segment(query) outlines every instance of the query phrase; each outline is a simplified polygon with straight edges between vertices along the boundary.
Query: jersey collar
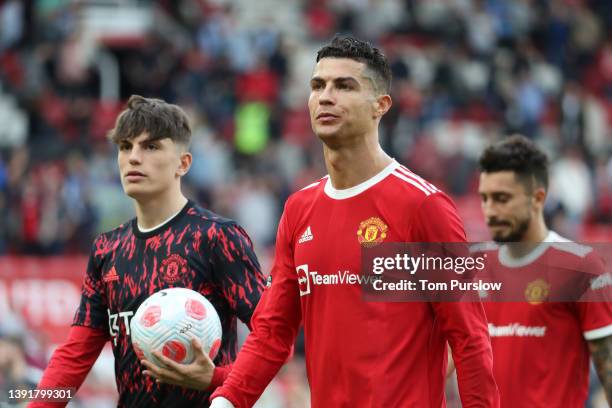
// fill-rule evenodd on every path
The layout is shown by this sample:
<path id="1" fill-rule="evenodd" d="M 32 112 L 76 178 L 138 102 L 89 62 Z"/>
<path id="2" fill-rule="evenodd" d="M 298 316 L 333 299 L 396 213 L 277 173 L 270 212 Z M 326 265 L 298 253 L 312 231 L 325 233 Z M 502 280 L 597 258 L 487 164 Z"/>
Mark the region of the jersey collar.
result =
<path id="1" fill-rule="evenodd" d="M 149 238 L 158 234 L 162 231 L 174 224 L 186 213 L 189 208 L 193 207 L 194 203 L 190 200 L 188 200 L 184 207 L 177 213 L 173 215 L 169 218 L 153 228 L 141 230 L 138 226 L 137 222 L 137 218 L 132 219 L 132 230 L 135 236 L 139 238 Z"/>
<path id="2" fill-rule="evenodd" d="M 508 267 L 522 267 L 530 264 L 539 258 L 549 247 L 551 243 L 558 242 L 562 239 L 558 234 L 553 231 L 549 231 L 547 235 L 541 243 L 525 256 L 518 258 L 516 258 L 510 255 L 507 245 L 502 245 L 498 252 L 498 259 L 501 265 Z"/>
<path id="3" fill-rule="evenodd" d="M 345 189 L 337 189 L 333 187 L 330 177 L 327 175 L 324 190 L 325 194 L 330 198 L 338 200 L 347 199 L 358 195 L 381 181 L 394 171 L 399 165 L 398 161 L 393 160 L 390 164 L 377 174 L 371 178 L 355 186 Z"/>

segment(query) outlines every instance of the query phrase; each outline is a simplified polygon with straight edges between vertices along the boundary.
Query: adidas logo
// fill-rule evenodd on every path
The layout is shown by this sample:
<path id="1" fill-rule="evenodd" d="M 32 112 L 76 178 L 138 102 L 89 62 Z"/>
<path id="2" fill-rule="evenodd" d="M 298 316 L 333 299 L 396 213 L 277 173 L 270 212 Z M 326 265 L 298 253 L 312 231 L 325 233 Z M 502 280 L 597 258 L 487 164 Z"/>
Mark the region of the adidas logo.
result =
<path id="1" fill-rule="evenodd" d="M 103 281 L 106 283 L 112 282 L 113 281 L 117 281 L 119 280 L 119 276 L 117 274 L 115 267 L 113 266 L 109 272 L 103 277 Z"/>
<path id="2" fill-rule="evenodd" d="M 298 243 L 302 243 L 307 241 L 311 241 L 313 239 L 313 235 L 311 231 L 311 227 L 309 225 L 307 228 L 301 236 L 298 241 Z"/>

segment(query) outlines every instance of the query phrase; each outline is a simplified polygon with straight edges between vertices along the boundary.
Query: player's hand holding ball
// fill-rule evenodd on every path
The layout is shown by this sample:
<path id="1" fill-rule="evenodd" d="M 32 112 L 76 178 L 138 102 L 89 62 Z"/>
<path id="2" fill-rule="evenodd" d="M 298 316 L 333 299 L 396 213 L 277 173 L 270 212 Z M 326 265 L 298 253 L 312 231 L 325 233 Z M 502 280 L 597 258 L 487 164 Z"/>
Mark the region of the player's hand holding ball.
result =
<path id="1" fill-rule="evenodd" d="M 197 292 L 183 288 L 171 288 L 157 292 L 143 302 L 132 319 L 130 323 L 132 346 L 145 368 L 143 374 L 154 377 L 158 383 L 164 383 L 202 390 L 207 389 L 211 382 L 215 366 L 212 360 L 216 357 L 221 343 L 221 325 L 217 312 L 209 301 Z"/>
<path id="2" fill-rule="evenodd" d="M 203 390 L 208 388 L 212 380 L 215 366 L 213 362 L 210 358 L 204 351 L 200 342 L 195 337 L 192 341 L 192 345 L 195 357 L 192 363 L 188 364 L 180 364 L 164 356 L 158 351 L 152 351 L 153 354 L 165 368 L 159 367 L 145 358 L 140 361 L 147 369 L 142 373 L 154 377 L 158 383 L 163 383 L 176 385 L 194 389 Z"/>

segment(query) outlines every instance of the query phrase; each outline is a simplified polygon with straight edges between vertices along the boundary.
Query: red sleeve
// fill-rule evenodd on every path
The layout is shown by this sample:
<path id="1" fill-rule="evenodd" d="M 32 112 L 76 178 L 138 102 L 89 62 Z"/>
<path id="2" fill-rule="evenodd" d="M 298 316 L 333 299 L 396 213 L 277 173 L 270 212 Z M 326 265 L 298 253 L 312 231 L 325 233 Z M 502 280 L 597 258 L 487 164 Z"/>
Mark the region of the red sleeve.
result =
<path id="1" fill-rule="evenodd" d="M 221 396 L 227 399 L 237 408 L 252 407 L 264 390 L 287 359 L 292 349 L 301 319 L 301 310 L 297 276 L 294 272 L 292 251 L 286 211 L 281 218 L 277 236 L 275 259 L 271 273 L 272 283 L 264 292 L 251 321 L 253 329 L 242 348 L 228 378 L 223 385 L 214 392 L 210 399 Z"/>
<path id="2" fill-rule="evenodd" d="M 499 407 L 498 389 L 493 376 L 493 359 L 486 317 L 482 304 L 478 302 L 440 302 L 432 304 L 437 320 L 449 343 L 451 348 L 456 369 L 460 395 L 463 407 Z M 443 194 L 438 193 L 428 197 L 422 204 L 413 218 L 412 226 L 418 240 L 422 242 L 465 242 L 466 238 L 462 223 L 450 198 Z"/>
<path id="3" fill-rule="evenodd" d="M 412 230 L 410 236 L 415 237 L 415 242 L 466 242 L 466 237 L 462 222 L 457 213 L 456 207 L 450 198 L 445 193 L 437 193 L 427 197 L 423 200 L 411 219 L 410 226 Z"/>
<path id="4" fill-rule="evenodd" d="M 40 382 L 37 388 L 73 388 L 78 389 L 82 384 L 108 339 L 108 332 L 102 330 L 79 326 L 72 326 L 69 333 L 67 341 L 62 345 L 56 349 L 52 356 Z M 29 404 L 29 408 L 58 407 L 66 406 L 66 402 L 59 403 L 39 402 Z"/>
<path id="5" fill-rule="evenodd" d="M 211 382 L 206 391 L 211 392 L 222 385 L 229 375 L 231 371 L 232 367 L 230 366 L 218 366 L 214 368 L 213 375 Z"/>
<path id="6" fill-rule="evenodd" d="M 498 389 L 493 376 L 493 360 L 486 318 L 482 305 L 477 302 L 442 302 L 433 304 L 434 310 L 439 323 L 450 345 L 457 374 L 460 395 L 463 407 L 499 407 Z"/>
<path id="7" fill-rule="evenodd" d="M 612 303 L 608 301 L 586 301 L 575 303 L 583 335 L 586 340 L 594 340 L 604 338 L 612 335 Z M 608 272 L 606 270 L 603 261 L 594 250 L 584 257 L 580 270 L 597 277 L 590 280 L 589 299 L 610 299 L 610 293 L 612 281 Z"/>

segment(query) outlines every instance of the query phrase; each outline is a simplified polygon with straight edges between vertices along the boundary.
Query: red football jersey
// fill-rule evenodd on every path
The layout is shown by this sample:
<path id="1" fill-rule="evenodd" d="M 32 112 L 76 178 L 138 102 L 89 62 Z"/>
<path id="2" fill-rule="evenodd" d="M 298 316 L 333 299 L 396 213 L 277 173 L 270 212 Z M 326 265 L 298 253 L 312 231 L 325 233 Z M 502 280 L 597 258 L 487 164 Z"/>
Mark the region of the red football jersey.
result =
<path id="1" fill-rule="evenodd" d="M 484 302 L 488 321 L 494 357 L 494 375 L 500 391 L 502 407 L 578 407 L 583 408 L 588 395 L 589 355 L 587 341 L 612 335 L 612 308 L 610 302 L 544 302 L 530 291 L 527 284 L 525 288 L 525 303 Z M 550 232 L 543 243 L 524 258 L 518 259 L 510 257 L 506 246 L 492 249 L 488 257 L 488 266 L 492 274 L 497 270 L 503 270 L 503 275 L 520 277 L 534 272 L 534 268 L 546 268 L 546 274 L 553 276 L 565 273 L 569 270 L 586 271 L 594 275 L 602 275 L 603 263 L 590 248 L 564 239 L 554 232 Z"/>
<path id="2" fill-rule="evenodd" d="M 349 189 L 337 190 L 326 177 L 294 194 L 287 201 L 278 232 L 271 285 L 264 293 L 252 321 L 253 328 L 224 386 L 212 396 L 224 396 L 237 407 L 251 407 L 288 356 L 300 323 L 304 325 L 307 370 L 313 407 L 385 407 L 443 407 L 446 363 L 446 341 L 450 342 L 456 362 L 462 399 L 465 407 L 498 405 L 497 389 L 492 374 L 492 360 L 484 310 L 481 303 L 365 302 L 359 282 L 362 243 L 405 242 L 465 242 L 462 224 L 450 198 L 394 161 L 373 178 Z"/>

